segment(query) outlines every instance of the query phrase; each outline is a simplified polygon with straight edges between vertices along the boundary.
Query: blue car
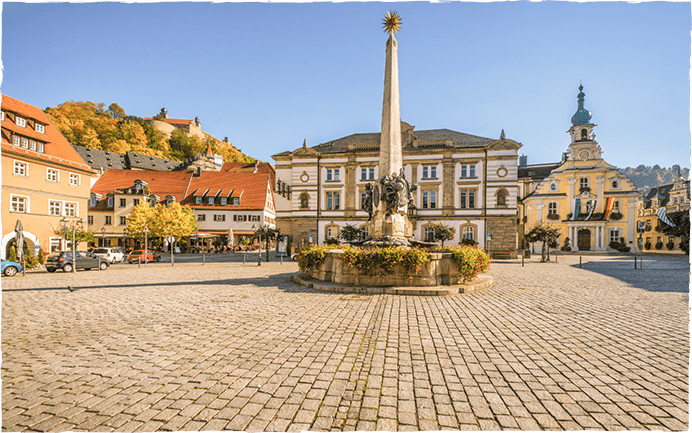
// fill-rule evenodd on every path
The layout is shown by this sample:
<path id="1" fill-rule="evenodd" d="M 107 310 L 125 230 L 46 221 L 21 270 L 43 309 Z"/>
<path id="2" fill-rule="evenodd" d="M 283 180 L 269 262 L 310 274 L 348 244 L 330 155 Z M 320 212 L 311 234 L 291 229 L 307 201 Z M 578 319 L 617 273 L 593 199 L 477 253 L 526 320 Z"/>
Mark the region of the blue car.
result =
<path id="1" fill-rule="evenodd" d="M 2 259 L 2 266 L 1 271 L 3 275 L 8 276 L 13 276 L 22 271 L 23 269 L 22 265 L 18 263 L 11 261 L 6 260 Z"/>

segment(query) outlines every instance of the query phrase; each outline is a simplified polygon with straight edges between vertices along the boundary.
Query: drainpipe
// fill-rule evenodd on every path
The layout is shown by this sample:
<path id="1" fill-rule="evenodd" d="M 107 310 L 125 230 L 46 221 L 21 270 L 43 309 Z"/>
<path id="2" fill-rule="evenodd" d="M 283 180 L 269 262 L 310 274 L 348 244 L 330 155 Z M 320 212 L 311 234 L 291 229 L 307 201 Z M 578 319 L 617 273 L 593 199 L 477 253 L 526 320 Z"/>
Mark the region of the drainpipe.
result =
<path id="1" fill-rule="evenodd" d="M 489 255 L 487 240 L 487 234 L 488 230 L 487 225 L 487 183 L 488 161 L 488 157 L 487 148 L 484 148 L 484 168 L 483 191 L 483 208 L 482 213 L 484 221 L 484 243 L 485 249 Z"/>
<path id="2" fill-rule="evenodd" d="M 319 245 L 319 226 L 321 207 L 321 177 L 320 162 L 321 154 L 318 154 L 317 159 L 317 205 L 316 220 L 316 224 L 315 241 L 316 245 Z"/>

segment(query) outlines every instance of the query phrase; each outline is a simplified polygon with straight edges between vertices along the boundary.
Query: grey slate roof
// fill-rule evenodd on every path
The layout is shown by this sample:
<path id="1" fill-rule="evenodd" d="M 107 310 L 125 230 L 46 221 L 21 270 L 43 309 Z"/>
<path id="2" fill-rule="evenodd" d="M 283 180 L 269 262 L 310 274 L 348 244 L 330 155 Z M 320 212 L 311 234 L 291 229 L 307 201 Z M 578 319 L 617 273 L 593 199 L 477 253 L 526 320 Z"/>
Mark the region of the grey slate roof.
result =
<path id="1" fill-rule="evenodd" d="M 546 163 L 542 164 L 537 164 L 522 166 L 518 166 L 518 178 L 544 179 L 550 175 L 550 173 L 561 165 L 561 163 Z"/>
<path id="2" fill-rule="evenodd" d="M 644 209 L 650 209 L 652 205 L 652 198 L 658 198 L 658 203 L 660 207 L 666 207 L 670 199 L 670 192 L 675 184 L 672 183 L 670 184 L 662 185 L 655 187 L 651 188 L 651 189 L 644 199 Z M 683 183 L 687 188 L 687 193 L 688 199 L 690 196 L 690 181 L 688 180 Z"/>
<path id="3" fill-rule="evenodd" d="M 125 155 L 117 153 L 89 148 L 83 146 L 73 145 L 73 147 L 89 166 L 91 168 L 95 170 L 118 169 L 152 170 L 163 171 L 174 171 L 182 162 L 150 156 L 128 151 Z"/>
<path id="4" fill-rule="evenodd" d="M 484 147 L 495 141 L 494 139 L 472 135 L 446 129 L 438 129 L 434 130 L 427 130 L 413 131 L 413 134 L 419 142 L 452 140 L 453 147 Z M 336 153 L 348 151 L 348 143 L 357 144 L 362 144 L 371 143 L 379 145 L 381 133 L 357 133 L 311 147 L 321 153 Z"/>

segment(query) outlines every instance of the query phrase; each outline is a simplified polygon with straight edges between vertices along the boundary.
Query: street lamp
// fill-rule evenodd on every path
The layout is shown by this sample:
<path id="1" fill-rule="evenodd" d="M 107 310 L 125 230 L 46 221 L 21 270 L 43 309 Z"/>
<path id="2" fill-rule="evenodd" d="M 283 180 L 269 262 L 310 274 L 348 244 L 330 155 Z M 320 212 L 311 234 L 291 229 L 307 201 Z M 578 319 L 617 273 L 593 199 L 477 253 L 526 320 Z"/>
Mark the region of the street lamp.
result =
<path id="1" fill-rule="evenodd" d="M 255 224 L 251 227 L 259 237 L 258 252 L 258 266 L 261 266 L 261 239 L 262 231 L 261 229 L 262 225 L 260 224 Z"/>
<path id="2" fill-rule="evenodd" d="M 60 221 L 63 232 L 68 232 L 71 228 L 72 234 L 72 272 L 76 273 L 76 236 L 76 231 L 78 227 L 81 232 L 83 225 L 84 221 L 80 218 L 79 220 L 67 220 L 64 216 Z"/>
<path id="3" fill-rule="evenodd" d="M 101 228 L 102 238 L 101 237 L 102 241 L 101 240 L 102 245 L 100 246 L 105 247 L 105 231 L 106 231 L 105 227 L 103 227 Z"/>

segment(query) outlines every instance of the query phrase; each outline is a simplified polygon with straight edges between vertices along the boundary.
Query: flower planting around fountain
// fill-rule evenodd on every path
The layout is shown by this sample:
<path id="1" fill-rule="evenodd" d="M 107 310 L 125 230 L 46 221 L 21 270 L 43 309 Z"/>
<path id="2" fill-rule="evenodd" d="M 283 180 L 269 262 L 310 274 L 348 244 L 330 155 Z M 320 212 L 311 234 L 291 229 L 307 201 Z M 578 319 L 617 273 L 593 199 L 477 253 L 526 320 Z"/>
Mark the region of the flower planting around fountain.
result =
<path id="1" fill-rule="evenodd" d="M 415 248 L 388 246 L 382 247 L 353 247 L 347 246 L 309 246 L 302 249 L 297 257 L 299 267 L 302 272 L 317 280 L 353 286 L 368 286 L 385 287 L 390 286 L 413 287 L 448 286 L 469 283 L 477 279 L 479 275 L 489 270 L 491 259 L 485 251 L 473 246 L 463 245 L 430 251 L 422 248 Z"/>

